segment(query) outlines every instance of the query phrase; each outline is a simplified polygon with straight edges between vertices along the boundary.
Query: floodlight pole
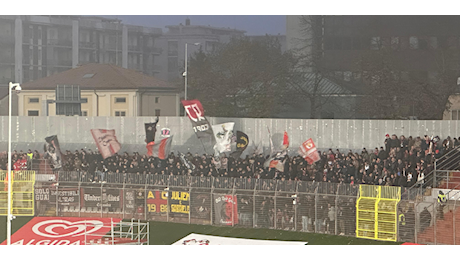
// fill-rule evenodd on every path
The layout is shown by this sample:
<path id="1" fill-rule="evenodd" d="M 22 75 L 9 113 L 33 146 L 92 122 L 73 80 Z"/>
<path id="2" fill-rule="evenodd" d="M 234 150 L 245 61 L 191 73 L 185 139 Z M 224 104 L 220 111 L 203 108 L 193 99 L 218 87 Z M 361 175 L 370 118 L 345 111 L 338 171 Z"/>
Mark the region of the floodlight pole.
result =
<path id="1" fill-rule="evenodd" d="M 7 168 L 8 176 L 7 174 L 8 185 L 7 218 L 7 245 L 11 245 L 11 222 L 14 217 L 13 218 L 12 211 L 12 181 L 11 168 L 12 164 L 11 147 L 11 120 L 12 114 L 11 116 L 12 106 L 12 90 L 15 89 L 17 93 L 21 90 L 20 84 L 18 83 L 14 83 L 10 82 L 9 85 L 9 110 L 8 123 L 9 121 L 8 128 L 8 170 Z"/>
<path id="2" fill-rule="evenodd" d="M 185 83 L 185 88 L 184 99 L 187 100 L 187 92 L 188 88 L 187 84 L 188 70 L 188 43 L 185 43 L 185 58 L 184 56 L 185 65 L 184 63 L 185 69 L 184 75 Z M 197 46 L 201 44 L 198 41 L 197 43 L 193 43 L 193 45 Z"/>

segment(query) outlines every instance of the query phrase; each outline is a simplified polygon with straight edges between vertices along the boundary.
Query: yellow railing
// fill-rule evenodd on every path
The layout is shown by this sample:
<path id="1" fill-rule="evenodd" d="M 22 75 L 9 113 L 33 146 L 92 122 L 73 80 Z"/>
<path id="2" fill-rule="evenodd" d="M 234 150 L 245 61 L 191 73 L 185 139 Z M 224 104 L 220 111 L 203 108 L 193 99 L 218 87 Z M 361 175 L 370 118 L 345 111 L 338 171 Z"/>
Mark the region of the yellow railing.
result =
<path id="1" fill-rule="evenodd" d="M 360 195 L 356 204 L 356 219 L 357 223 L 356 228 L 356 237 L 363 238 L 390 241 L 397 241 L 397 206 L 401 196 L 400 187 L 366 185 L 360 185 Z"/>
<path id="2" fill-rule="evenodd" d="M 35 171 L 12 171 L 12 194 L 11 198 L 12 208 L 12 214 L 18 216 L 34 216 L 34 191 L 35 175 Z M 0 215 L 7 215 L 8 209 L 8 177 L 7 179 L 8 172 L 4 170 L 0 172 Z"/>

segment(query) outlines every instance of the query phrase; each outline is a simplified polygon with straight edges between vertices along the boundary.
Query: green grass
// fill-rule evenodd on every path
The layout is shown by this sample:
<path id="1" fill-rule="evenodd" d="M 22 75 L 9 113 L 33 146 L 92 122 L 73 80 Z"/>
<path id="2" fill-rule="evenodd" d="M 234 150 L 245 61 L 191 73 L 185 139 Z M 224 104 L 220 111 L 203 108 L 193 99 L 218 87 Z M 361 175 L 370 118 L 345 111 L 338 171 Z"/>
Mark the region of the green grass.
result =
<path id="1" fill-rule="evenodd" d="M 177 241 L 191 233 L 229 237 L 275 240 L 292 241 L 304 241 L 308 242 L 308 245 L 397 245 L 402 244 L 397 242 L 389 242 L 379 241 L 349 237 L 329 235 L 279 230 L 263 229 L 234 228 L 230 227 L 221 227 L 202 225 L 183 224 L 159 222 L 151 222 L 150 223 L 150 245 L 169 245 Z"/>
<path id="2" fill-rule="evenodd" d="M 244 238 L 290 241 L 303 241 L 308 242 L 308 245 L 397 245 L 402 244 L 397 242 L 387 242 L 349 237 L 309 233 L 289 231 L 265 229 L 257 229 L 230 227 L 223 227 L 204 225 L 182 224 L 176 223 L 158 222 L 150 221 L 150 245 L 170 245 L 191 233 L 228 237 Z M 12 234 L 29 221 L 33 217 L 17 217 L 12 223 Z M 6 241 L 6 217 L 2 216 L 0 219 L 0 242 Z"/>

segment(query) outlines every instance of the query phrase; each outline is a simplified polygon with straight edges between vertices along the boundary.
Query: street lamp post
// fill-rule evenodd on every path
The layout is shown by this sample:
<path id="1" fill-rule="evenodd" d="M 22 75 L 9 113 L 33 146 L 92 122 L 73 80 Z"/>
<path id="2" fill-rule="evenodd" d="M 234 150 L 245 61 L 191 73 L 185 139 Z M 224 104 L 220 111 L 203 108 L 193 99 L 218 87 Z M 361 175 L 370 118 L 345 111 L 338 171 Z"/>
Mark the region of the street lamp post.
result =
<path id="1" fill-rule="evenodd" d="M 185 71 L 183 75 L 184 75 L 185 81 L 185 90 L 184 99 L 187 100 L 187 88 L 188 66 L 188 50 L 187 52 L 188 43 L 185 43 L 185 66 Z M 201 44 L 198 41 L 197 43 L 193 43 L 193 45 L 197 46 Z"/>
<path id="2" fill-rule="evenodd" d="M 12 211 L 12 184 L 11 167 L 12 163 L 11 148 L 11 125 L 12 97 L 12 90 L 14 89 L 15 90 L 17 94 L 21 91 L 21 87 L 19 83 L 14 83 L 10 82 L 9 85 L 9 114 L 8 118 L 9 122 L 8 127 L 9 127 L 8 132 L 8 168 L 7 170 L 8 174 L 7 179 L 8 177 L 8 187 L 7 218 L 7 245 L 11 245 L 11 222 L 13 218 Z"/>

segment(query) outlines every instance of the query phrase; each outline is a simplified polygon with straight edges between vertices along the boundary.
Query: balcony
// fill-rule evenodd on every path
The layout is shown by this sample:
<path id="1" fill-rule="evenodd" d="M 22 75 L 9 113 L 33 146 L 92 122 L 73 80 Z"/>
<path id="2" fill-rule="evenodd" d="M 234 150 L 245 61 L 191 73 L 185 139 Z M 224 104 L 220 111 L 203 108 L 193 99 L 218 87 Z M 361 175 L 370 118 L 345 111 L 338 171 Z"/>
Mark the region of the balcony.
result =
<path id="1" fill-rule="evenodd" d="M 141 52 L 141 49 L 139 45 L 128 45 L 128 51 L 133 52 Z"/>
<path id="2" fill-rule="evenodd" d="M 154 47 L 145 47 L 144 50 L 145 52 L 157 55 L 160 55 L 162 52 L 162 48 Z"/>
<path id="3" fill-rule="evenodd" d="M 68 39 L 48 39 L 47 42 L 48 45 L 60 46 L 67 47 L 71 48 L 72 46 L 72 40 Z"/>
<path id="4" fill-rule="evenodd" d="M 96 43 L 94 42 L 79 42 L 79 48 L 90 49 L 95 49 L 96 47 Z"/>
<path id="5" fill-rule="evenodd" d="M 61 67 L 71 67 L 72 65 L 72 60 L 64 60 L 49 59 L 47 60 L 47 64 L 48 66 Z"/>

